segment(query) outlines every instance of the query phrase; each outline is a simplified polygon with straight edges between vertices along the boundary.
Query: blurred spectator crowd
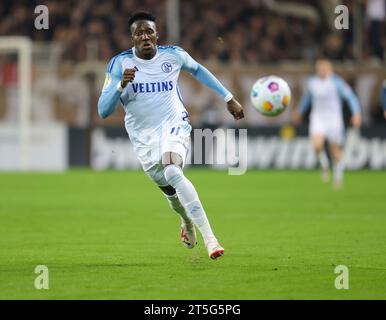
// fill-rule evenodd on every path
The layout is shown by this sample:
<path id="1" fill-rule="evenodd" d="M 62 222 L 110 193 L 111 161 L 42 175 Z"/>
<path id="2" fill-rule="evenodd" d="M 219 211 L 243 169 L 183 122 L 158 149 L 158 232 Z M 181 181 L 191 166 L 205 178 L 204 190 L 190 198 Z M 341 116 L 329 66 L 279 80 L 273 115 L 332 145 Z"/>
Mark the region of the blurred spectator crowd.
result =
<path id="1" fill-rule="evenodd" d="M 347 69 L 346 77 L 355 76 L 354 88 L 359 96 L 365 113 L 365 123 L 369 124 L 380 117 L 379 92 L 383 69 L 379 68 L 385 61 L 386 36 L 385 11 L 385 0 L 220 0 L 179 0 L 180 45 L 196 59 L 218 63 L 216 74 L 225 85 L 239 94 L 242 103 L 246 104 L 249 125 L 276 125 L 288 122 L 289 113 L 273 120 L 261 117 L 248 105 L 250 88 L 265 65 L 289 79 L 293 94 L 293 108 L 302 93 L 303 77 L 312 69 L 307 69 L 316 57 L 323 56 L 338 62 L 357 58 L 354 43 L 355 36 L 353 29 L 354 2 L 358 4 L 362 28 L 360 36 L 362 44 L 361 60 L 356 66 L 363 66 L 362 62 L 375 61 L 372 71 Z M 128 25 L 129 15 L 138 10 L 150 11 L 156 16 L 160 44 L 167 44 L 167 0 L 9 0 L 0 0 L 0 36 L 26 35 L 35 41 L 35 47 L 41 43 L 60 48 L 59 53 L 43 46 L 43 52 L 49 56 L 51 51 L 58 57 L 51 66 L 43 53 L 43 66 L 34 60 L 32 108 L 36 119 L 50 121 L 57 119 L 63 120 L 73 126 L 82 127 L 101 123 L 95 108 L 103 80 L 105 65 L 110 58 L 132 46 Z M 233 123 L 232 118 L 219 105 L 223 106 L 223 101 L 217 101 L 211 92 L 191 80 L 181 77 L 180 85 L 190 113 L 192 124 L 222 124 Z M 17 73 L 17 62 L 15 57 L 6 57 L 0 54 L 0 119 L 17 121 L 17 108 L 11 107 L 18 104 Z M 326 2 L 345 4 L 349 9 L 350 28 L 346 30 L 335 30 L 331 24 L 335 17 L 326 17 Z M 38 30 L 34 27 L 35 7 L 42 4 L 47 5 L 49 13 L 49 30 Z M 278 61 L 290 61 L 286 65 L 292 66 L 291 61 L 305 62 L 304 68 L 297 70 L 299 74 L 292 75 L 277 65 Z M 113 125 L 121 124 L 122 110 L 118 108 L 118 113 L 102 122 Z M 78 66 L 90 61 L 94 62 L 92 71 L 80 72 Z M 238 68 L 242 64 L 257 64 L 250 68 Z M 315 11 L 315 15 L 305 14 L 306 8 Z M 279 10 L 290 4 L 295 10 Z M 250 71 L 235 75 L 239 69 Z M 221 63 L 231 67 L 227 71 Z"/>
<path id="2" fill-rule="evenodd" d="M 301 16 L 279 13 L 269 9 L 268 3 L 272 0 L 240 0 L 236 1 L 180 0 L 180 45 L 198 59 L 202 59 L 238 63 L 274 62 L 278 60 L 310 60 L 321 54 L 340 60 L 353 58 L 353 39 L 352 28 L 338 32 L 332 32 L 321 9 L 321 1 L 285 0 L 286 3 L 298 3 L 298 6 L 311 6 L 317 11 L 320 19 L 316 21 Z M 107 60 L 117 53 L 127 49 L 131 44 L 127 21 L 130 14 L 137 10 L 151 11 L 156 16 L 160 35 L 160 43 L 166 43 L 166 0 L 68 0 L 64 1 L 54 0 L 41 1 L 31 0 L 0 0 L 0 35 L 27 35 L 37 41 L 55 41 L 63 44 L 65 58 L 78 61 L 87 60 L 87 44 L 92 42 L 97 44 L 99 60 Z M 363 34 L 363 59 L 374 57 L 384 61 L 385 36 L 385 15 L 384 0 L 355 0 L 361 3 L 364 23 Z M 49 30 L 35 30 L 34 25 L 34 7 L 40 4 L 46 5 L 49 10 Z M 342 1 L 351 10 L 353 1 Z M 275 0 L 280 4 L 284 0 Z"/>

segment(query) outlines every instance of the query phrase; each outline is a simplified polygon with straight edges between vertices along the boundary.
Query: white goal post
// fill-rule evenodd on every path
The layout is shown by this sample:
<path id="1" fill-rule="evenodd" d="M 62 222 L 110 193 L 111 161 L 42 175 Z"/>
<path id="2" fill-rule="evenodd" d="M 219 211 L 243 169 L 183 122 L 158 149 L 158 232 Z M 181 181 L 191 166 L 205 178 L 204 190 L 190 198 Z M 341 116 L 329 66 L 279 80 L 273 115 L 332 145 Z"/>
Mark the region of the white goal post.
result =
<path id="1" fill-rule="evenodd" d="M 20 157 L 20 170 L 25 171 L 29 170 L 30 166 L 30 133 L 31 111 L 31 88 L 32 48 L 32 42 L 28 37 L 10 36 L 2 36 L 0 39 L 0 53 L 11 54 L 16 53 L 18 57 L 18 66 L 19 106 L 19 121 L 18 119 L 19 131 Z M 10 106 L 14 108 L 18 106 Z"/>

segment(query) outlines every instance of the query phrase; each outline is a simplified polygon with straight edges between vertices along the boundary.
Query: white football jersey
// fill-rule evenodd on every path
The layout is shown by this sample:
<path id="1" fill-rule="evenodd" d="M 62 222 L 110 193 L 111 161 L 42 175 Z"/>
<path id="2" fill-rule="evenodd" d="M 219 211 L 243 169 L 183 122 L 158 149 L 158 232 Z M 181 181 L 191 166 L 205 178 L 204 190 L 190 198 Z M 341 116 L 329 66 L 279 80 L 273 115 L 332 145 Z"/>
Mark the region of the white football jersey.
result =
<path id="1" fill-rule="evenodd" d="M 318 119 L 328 122 L 332 123 L 339 124 L 343 123 L 342 102 L 335 84 L 332 77 L 329 77 L 324 79 L 317 77 L 315 77 L 310 80 L 309 87 L 312 97 L 312 108 L 310 116 L 310 121 L 314 121 Z"/>
<path id="2" fill-rule="evenodd" d="M 316 76 L 311 77 L 308 81 L 306 86 L 306 90 L 301 103 L 300 109 L 302 113 L 310 106 L 312 106 L 310 117 L 310 121 L 311 123 L 316 121 L 325 123 L 331 126 L 343 126 L 343 114 L 342 109 L 343 105 L 342 100 L 346 99 L 353 114 L 360 111 L 358 101 L 348 84 L 343 79 L 336 75 L 333 75 L 324 79 Z"/>
<path id="3" fill-rule="evenodd" d="M 141 59 L 136 56 L 134 48 L 124 52 L 112 59 L 108 67 L 108 73 L 120 80 L 125 69 L 136 68 L 135 79 L 124 88 L 121 94 L 120 99 L 126 114 L 125 119 L 125 124 L 131 138 L 140 138 L 142 132 L 150 133 L 159 129 L 163 124 L 175 121 L 188 120 L 188 114 L 184 106 L 178 86 L 178 79 L 181 68 L 192 69 L 197 69 L 197 62 L 190 57 L 183 49 L 173 46 L 157 46 L 157 53 L 152 59 L 148 60 Z"/>
<path id="4" fill-rule="evenodd" d="M 199 81 L 212 89 L 226 101 L 232 100 L 232 94 L 204 67 L 197 62 L 185 51 L 181 48 L 176 46 L 157 46 L 156 55 L 151 59 L 147 60 L 136 57 L 135 48 L 122 52 L 111 59 L 107 67 L 105 82 L 98 103 L 98 112 L 103 119 L 109 116 L 115 109 L 119 100 L 125 111 L 125 126 L 139 158 L 142 163 L 149 167 L 149 163 L 158 161 L 162 152 L 186 149 L 186 141 L 189 137 L 191 129 L 188 120 L 188 114 L 183 103 L 178 86 L 178 78 L 181 70 L 188 71 Z M 135 79 L 124 88 L 120 86 L 122 75 L 125 69 L 136 69 Z M 173 145 L 180 143 L 178 148 L 171 148 L 170 144 L 171 140 Z"/>
<path id="5" fill-rule="evenodd" d="M 120 70 L 120 77 L 124 70 L 134 68 L 138 70 L 135 74 L 135 78 L 133 82 L 128 84 L 124 89 L 121 96 L 121 101 L 126 114 L 125 119 L 126 127 L 131 137 L 138 137 L 143 129 L 148 132 L 156 129 L 166 122 L 170 122 L 183 120 L 188 120 L 188 114 L 183 103 L 179 90 L 177 81 L 182 66 L 187 64 L 197 64 L 186 52 L 179 48 L 170 46 L 157 46 L 157 53 L 152 59 L 148 60 L 137 58 L 134 48 L 122 55 L 119 60 L 115 62 Z M 195 65 L 190 68 L 197 68 Z"/>

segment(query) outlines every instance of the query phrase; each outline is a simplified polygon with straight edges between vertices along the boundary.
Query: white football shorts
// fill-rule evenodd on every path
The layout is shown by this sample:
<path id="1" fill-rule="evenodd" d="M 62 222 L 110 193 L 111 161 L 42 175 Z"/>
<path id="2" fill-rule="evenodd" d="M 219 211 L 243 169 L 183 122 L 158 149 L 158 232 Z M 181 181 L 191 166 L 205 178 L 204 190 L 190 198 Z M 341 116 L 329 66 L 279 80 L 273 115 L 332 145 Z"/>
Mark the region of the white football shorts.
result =
<path id="1" fill-rule="evenodd" d="M 159 186 L 167 186 L 168 184 L 164 177 L 163 172 L 164 167 L 161 162 L 162 155 L 167 152 L 172 152 L 180 155 L 183 161 L 183 167 L 185 164 L 187 155 L 189 150 L 190 140 L 190 133 L 192 129 L 191 125 L 186 121 L 178 121 L 180 122 L 169 123 L 146 135 L 144 132 L 136 138 L 130 138 L 138 158 L 146 174 Z"/>
<path id="2" fill-rule="evenodd" d="M 314 119 L 310 121 L 309 129 L 309 133 L 311 136 L 317 134 L 325 136 L 327 140 L 329 143 L 333 143 L 339 145 L 343 145 L 344 141 L 344 134 L 345 132 L 343 123 L 340 123 L 317 120 Z"/>

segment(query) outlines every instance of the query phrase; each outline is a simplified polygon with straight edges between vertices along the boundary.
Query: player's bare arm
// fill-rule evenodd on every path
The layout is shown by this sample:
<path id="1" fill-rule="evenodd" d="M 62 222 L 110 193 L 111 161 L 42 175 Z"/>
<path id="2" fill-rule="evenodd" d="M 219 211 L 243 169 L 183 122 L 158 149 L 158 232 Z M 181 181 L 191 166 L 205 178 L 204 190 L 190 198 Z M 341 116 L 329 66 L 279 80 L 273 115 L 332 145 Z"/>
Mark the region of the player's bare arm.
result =
<path id="1" fill-rule="evenodd" d="M 308 88 L 308 84 L 307 84 L 300 101 L 298 108 L 296 108 L 293 112 L 291 116 L 291 120 L 294 125 L 300 125 L 303 120 L 304 116 L 304 115 L 311 106 L 311 94 Z"/>
<path id="2" fill-rule="evenodd" d="M 299 111 L 295 110 L 292 114 L 291 116 L 291 120 L 294 125 L 300 125 L 300 123 L 301 123 L 303 119 L 301 113 Z"/>
<path id="3" fill-rule="evenodd" d="M 351 123 L 352 125 L 355 129 L 359 129 L 361 125 L 361 118 L 360 114 L 354 114 L 351 119 Z"/>

